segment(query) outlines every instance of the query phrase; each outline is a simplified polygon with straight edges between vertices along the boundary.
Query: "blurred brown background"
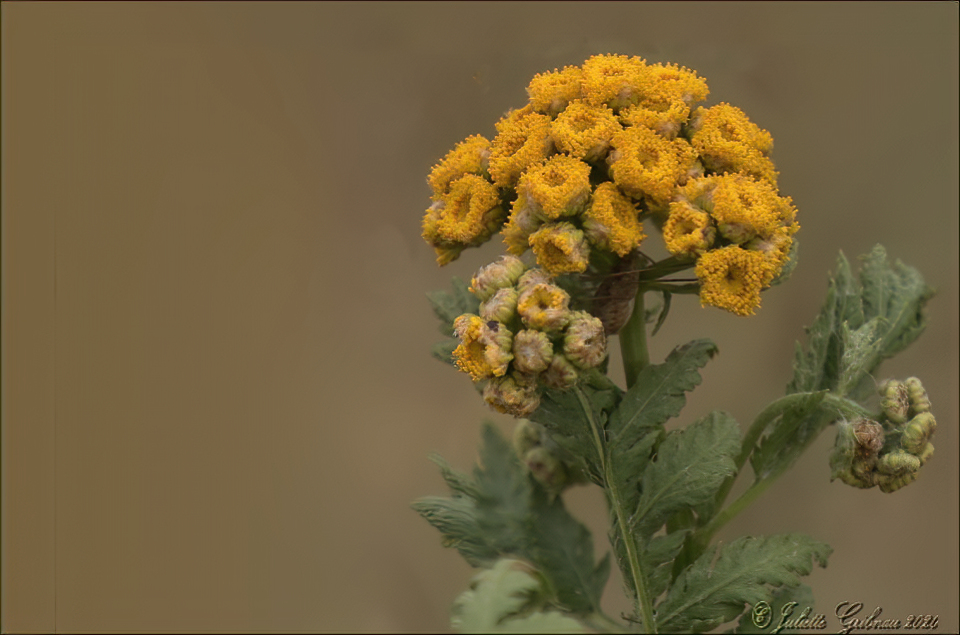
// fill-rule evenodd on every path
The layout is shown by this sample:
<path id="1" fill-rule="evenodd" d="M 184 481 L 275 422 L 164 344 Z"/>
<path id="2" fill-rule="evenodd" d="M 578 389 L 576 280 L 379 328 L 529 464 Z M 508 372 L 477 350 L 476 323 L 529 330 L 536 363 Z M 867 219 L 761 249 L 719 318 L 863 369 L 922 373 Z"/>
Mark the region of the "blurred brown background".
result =
<path id="1" fill-rule="evenodd" d="M 712 102 L 733 102 L 774 135 L 781 188 L 800 207 L 801 264 L 790 284 L 768 292 L 758 316 L 744 320 L 680 297 L 651 351 L 658 360 L 676 344 L 707 335 L 721 347 L 679 423 L 721 407 L 745 423 L 782 390 L 791 373 L 793 344 L 818 310 L 839 249 L 853 257 L 881 241 L 893 256 L 919 268 L 940 293 L 930 306 L 930 329 L 912 349 L 884 366 L 884 376 L 921 375 L 937 413 L 936 455 L 915 484 L 891 496 L 828 482 L 829 430 L 798 466 L 723 533 L 804 531 L 836 547 L 829 566 L 809 578 L 823 613 L 842 601 L 860 601 L 892 618 L 939 613 L 942 632 L 958 629 L 958 36 L 956 3 L 753 4 L 499 3 L 456 4 L 170 3 L 4 3 L 2 8 L 3 170 L 3 461 L 2 626 L 3 631 L 444 631 L 450 603 L 466 586 L 471 571 L 407 505 L 413 498 L 445 491 L 428 454 L 436 450 L 461 469 L 473 464 L 481 420 L 491 417 L 464 377 L 428 356 L 438 328 L 424 294 L 494 258 L 500 247 L 491 243 L 440 271 L 419 235 L 430 166 L 470 133 L 494 134 L 493 121 L 523 100 L 531 76 L 608 51 L 685 64 L 708 78 Z M 581 488 L 568 498 L 606 550 L 604 506 L 596 490 Z M 607 585 L 611 613 L 625 608 L 617 578 Z"/>

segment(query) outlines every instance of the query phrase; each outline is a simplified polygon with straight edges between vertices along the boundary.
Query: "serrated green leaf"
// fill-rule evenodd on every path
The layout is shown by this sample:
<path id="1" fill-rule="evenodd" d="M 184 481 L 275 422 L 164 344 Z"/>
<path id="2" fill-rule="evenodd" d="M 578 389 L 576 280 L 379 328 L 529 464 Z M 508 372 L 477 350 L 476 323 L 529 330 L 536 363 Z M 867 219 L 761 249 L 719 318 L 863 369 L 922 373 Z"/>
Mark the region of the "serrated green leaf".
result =
<path id="1" fill-rule="evenodd" d="M 775 628 L 785 624 L 780 620 L 785 620 L 789 623 L 801 618 L 806 611 L 807 617 L 802 619 L 813 619 L 813 612 L 814 600 L 811 588 L 807 585 L 802 583 L 795 587 L 783 587 L 773 593 L 772 597 L 760 611 L 755 613 L 752 606 L 747 607 L 747 611 L 742 616 L 736 629 L 729 632 L 737 634 L 767 634 L 773 632 Z M 810 629 L 799 630 L 787 628 L 775 632 L 786 634 L 805 632 Z"/>
<path id="2" fill-rule="evenodd" d="M 610 470 L 623 497 L 622 503 L 626 509 L 635 510 L 639 497 L 639 479 L 649 459 L 649 441 L 643 445 L 642 440 L 652 432 L 657 433 L 667 420 L 678 415 L 685 404 L 685 393 L 697 386 L 701 379 L 698 371 L 718 352 L 714 343 L 705 339 L 695 341 L 675 349 L 662 364 L 648 366 L 641 371 L 635 384 L 624 395 L 619 405 L 613 413 L 607 426 L 607 451 Z"/>
<path id="3" fill-rule="evenodd" d="M 509 444 L 490 423 L 484 427 L 480 461 L 471 480 L 466 475 L 453 470 L 441 459 L 437 461 L 445 480 L 454 492 L 453 498 L 430 497 L 415 502 L 413 508 L 444 535 L 444 545 L 456 547 L 468 562 L 475 566 L 489 566 L 497 558 L 511 556 L 528 560 L 541 571 L 557 605 L 576 613 L 591 613 L 598 610 L 601 596 L 609 574 L 609 559 L 595 563 L 590 531 L 567 512 L 560 497 L 552 496 L 526 472 Z"/>
<path id="4" fill-rule="evenodd" d="M 451 281 L 452 291 L 443 290 L 428 292 L 427 296 L 431 303 L 435 314 L 440 321 L 440 330 L 445 336 L 453 337 L 453 323 L 456 318 L 466 313 L 478 314 L 480 302 L 468 289 L 469 284 L 455 277 Z"/>
<path id="5" fill-rule="evenodd" d="M 465 633 L 583 633 L 588 631 L 582 624 L 570 616 L 552 610 L 538 610 L 539 599 L 544 593 L 541 580 L 528 564 L 516 560 L 504 559 L 495 563 L 493 567 L 476 574 L 471 583 L 471 588 L 459 596 L 453 607 L 451 625 L 455 630 Z"/>
<path id="6" fill-rule="evenodd" d="M 661 595 L 668 587 L 672 574 L 673 562 L 679 554 L 689 531 L 685 529 L 668 534 L 655 537 L 648 543 L 642 554 L 642 567 L 647 577 L 647 584 L 650 597 L 655 598 Z"/>
<path id="7" fill-rule="evenodd" d="M 882 340 L 876 335 L 882 323 L 882 318 L 876 317 L 869 320 L 855 330 L 850 328 L 848 323 L 842 323 L 840 330 L 840 336 L 842 353 L 840 361 L 836 392 L 843 395 L 847 394 L 859 383 L 865 369 L 873 367 L 881 350 Z"/>
<path id="8" fill-rule="evenodd" d="M 754 605 L 761 601 L 769 602 L 772 596 L 771 588 L 798 586 L 801 577 L 809 574 L 815 560 L 822 568 L 833 549 L 827 545 L 799 533 L 767 537 L 743 537 L 719 549 L 711 548 L 680 574 L 656 610 L 659 632 L 704 632 L 737 618 L 744 610 L 746 604 Z"/>
<path id="9" fill-rule="evenodd" d="M 740 432 L 736 421 L 727 413 L 716 411 L 683 429 L 671 431 L 659 446 L 655 460 L 647 464 L 642 477 L 641 493 L 635 514 L 631 521 L 631 528 L 640 532 L 641 536 L 651 535 L 661 527 L 675 512 L 697 506 L 713 498 L 725 479 L 736 472 L 734 457 L 740 452 Z"/>

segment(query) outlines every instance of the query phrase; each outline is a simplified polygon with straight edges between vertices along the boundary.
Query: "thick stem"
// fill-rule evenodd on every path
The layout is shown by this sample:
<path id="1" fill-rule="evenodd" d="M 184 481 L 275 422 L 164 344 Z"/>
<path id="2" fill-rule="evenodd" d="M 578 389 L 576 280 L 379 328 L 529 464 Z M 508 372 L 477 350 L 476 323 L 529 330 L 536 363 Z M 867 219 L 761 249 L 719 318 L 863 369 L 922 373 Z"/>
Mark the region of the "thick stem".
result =
<path id="1" fill-rule="evenodd" d="M 629 512 L 625 509 L 616 479 L 611 472 L 599 424 L 596 420 L 589 400 L 578 386 L 575 390 L 582 409 L 589 422 L 604 478 L 604 484 L 609 504 L 622 538 L 629 569 L 625 574 L 629 574 L 636 591 L 634 610 L 641 618 L 646 633 L 656 633 L 656 624 L 654 620 L 652 603 L 641 568 L 638 549 L 627 523 Z"/>
<path id="2" fill-rule="evenodd" d="M 641 371 L 649 364 L 649 355 L 646 338 L 646 321 L 644 299 L 645 287 L 641 283 L 636 293 L 633 311 L 629 320 L 619 333 L 619 337 L 627 385 L 628 389 L 635 384 Z"/>

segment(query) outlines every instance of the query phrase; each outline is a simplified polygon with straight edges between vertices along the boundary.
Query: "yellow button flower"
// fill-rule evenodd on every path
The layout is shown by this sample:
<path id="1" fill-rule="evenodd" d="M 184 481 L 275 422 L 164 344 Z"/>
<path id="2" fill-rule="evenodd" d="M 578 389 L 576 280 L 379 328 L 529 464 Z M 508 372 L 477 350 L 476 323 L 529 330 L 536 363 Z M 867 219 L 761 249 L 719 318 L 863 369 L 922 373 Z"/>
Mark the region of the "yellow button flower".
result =
<path id="1" fill-rule="evenodd" d="M 612 137 L 623 129 L 611 110 L 604 105 L 593 105 L 578 101 L 570 104 L 551 124 L 551 134 L 558 150 L 585 161 L 593 161 L 603 156 L 609 148 Z"/>
<path id="2" fill-rule="evenodd" d="M 722 103 L 710 108 L 698 108 L 691 121 L 691 127 L 695 131 L 691 137 L 691 143 L 699 154 L 706 169 L 718 172 L 743 172 L 776 185 L 777 173 L 772 162 L 768 157 L 773 145 L 773 140 L 770 134 L 749 120 L 743 111 L 729 104 Z"/>
<path id="3" fill-rule="evenodd" d="M 646 71 L 648 79 L 644 86 L 643 95 L 637 104 L 623 109 L 620 113 L 620 121 L 626 125 L 647 127 L 670 139 L 675 138 L 690 114 L 691 104 L 704 100 L 709 93 L 705 80 L 692 71 L 674 64 L 656 64 L 647 67 Z"/>
<path id="4" fill-rule="evenodd" d="M 563 216 L 577 215 L 582 210 L 590 196 L 590 166 L 583 162 L 565 155 L 556 155 L 548 160 L 542 165 L 531 169 L 521 176 L 517 187 L 518 195 L 524 197 L 526 203 L 531 206 L 532 210 L 543 218 L 553 220 Z"/>
<path id="5" fill-rule="evenodd" d="M 753 315 L 760 304 L 760 293 L 766 281 L 770 279 L 770 266 L 764 255 L 758 252 L 745 250 L 735 245 L 705 252 L 698 260 L 695 271 L 701 283 L 700 298 L 702 305 L 712 305 L 742 316 Z"/>
<path id="6" fill-rule="evenodd" d="M 565 327 L 569 320 L 569 306 L 570 296 L 560 288 L 550 283 L 537 283 L 522 289 L 516 309 L 527 328 L 544 331 L 556 331 Z"/>
<path id="7" fill-rule="evenodd" d="M 503 376 L 507 371 L 510 362 L 513 358 L 512 351 L 512 333 L 501 323 L 494 321 L 485 321 L 478 316 L 470 314 L 463 314 L 454 321 L 454 332 L 461 342 L 453 353 L 458 368 L 467 373 L 476 381 L 487 378 Z"/>
<path id="8" fill-rule="evenodd" d="M 581 273 L 586 270 L 589 260 L 589 247 L 583 232 L 568 222 L 546 224 L 529 237 L 531 247 L 537 258 L 537 263 L 550 274 L 575 273 Z"/>
<path id="9" fill-rule="evenodd" d="M 499 192 L 493 184 L 478 175 L 466 175 L 455 181 L 450 185 L 448 193 L 440 201 L 442 205 L 436 225 L 436 235 L 443 241 L 468 245 L 480 244 L 501 227 L 506 215 L 500 204 Z"/>
<path id="10" fill-rule="evenodd" d="M 705 252 L 712 246 L 716 233 L 709 214 L 694 207 L 687 201 L 675 201 L 670 204 L 669 216 L 663 226 L 662 231 L 666 247 L 674 255 L 696 256 Z"/>
<path id="11" fill-rule="evenodd" d="M 532 413 L 539 406 L 540 398 L 535 380 L 522 374 L 514 372 L 509 375 L 492 380 L 484 387 L 483 396 L 486 403 L 499 412 L 517 417 L 524 417 Z"/>
<path id="12" fill-rule="evenodd" d="M 551 115 L 555 115 L 565 109 L 568 103 L 581 97 L 582 70 L 575 66 L 567 66 L 561 71 L 548 72 L 537 74 L 531 81 L 527 89 L 530 99 L 529 104 L 535 111 Z"/>
<path id="13" fill-rule="evenodd" d="M 593 105 L 607 104 L 616 111 L 623 107 L 637 102 L 641 97 L 648 78 L 646 72 L 646 63 L 642 58 L 623 55 L 596 55 L 585 61 L 582 66 L 582 82 L 584 98 Z"/>
<path id="14" fill-rule="evenodd" d="M 620 189 L 635 199 L 645 198 L 656 207 L 665 208 L 673 197 L 678 184 L 685 181 L 695 162 L 696 156 L 688 142 L 682 139 L 669 140 L 644 127 L 629 127 L 612 139 L 614 150 L 607 159 L 613 179 Z"/>
<path id="15" fill-rule="evenodd" d="M 511 187 L 515 185 L 521 174 L 531 166 L 538 164 L 547 158 L 553 150 L 553 143 L 550 134 L 550 116 L 535 113 L 529 105 L 521 109 L 513 111 L 500 120 L 496 125 L 499 134 L 494 139 L 488 161 L 488 170 L 495 184 L 500 187 Z"/>
<path id="16" fill-rule="evenodd" d="M 773 186 L 767 181 L 760 181 L 742 174 L 726 174 L 711 178 L 716 186 L 709 196 L 712 203 L 711 215 L 715 220 L 721 235 L 733 242 L 741 243 L 758 236 L 768 236 L 784 224 L 784 214 L 789 215 L 789 206 L 785 207 Z"/>
<path id="17" fill-rule="evenodd" d="M 458 144 L 432 169 L 427 182 L 433 190 L 435 200 L 440 200 L 448 191 L 451 183 L 465 175 L 470 174 L 483 175 L 487 168 L 487 163 L 490 153 L 490 141 L 479 135 L 473 135 Z"/>
<path id="18" fill-rule="evenodd" d="M 624 196 L 612 182 L 603 182 L 594 191 L 589 207 L 583 215 L 583 226 L 585 234 L 593 244 L 623 257 L 638 247 L 645 238 L 642 225 L 638 216 L 638 209 L 628 197 Z"/>

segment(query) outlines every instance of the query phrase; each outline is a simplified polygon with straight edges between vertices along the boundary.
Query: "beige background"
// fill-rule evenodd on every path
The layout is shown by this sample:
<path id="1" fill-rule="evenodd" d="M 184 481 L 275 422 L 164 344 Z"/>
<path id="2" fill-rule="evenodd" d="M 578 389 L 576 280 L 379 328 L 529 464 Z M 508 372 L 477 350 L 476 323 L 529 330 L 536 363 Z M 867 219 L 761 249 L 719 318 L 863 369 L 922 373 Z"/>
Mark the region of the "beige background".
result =
<path id="1" fill-rule="evenodd" d="M 687 64 L 709 79 L 712 102 L 732 101 L 774 135 L 782 188 L 800 207 L 802 259 L 792 283 L 767 293 L 759 315 L 745 320 L 679 298 L 669 323 L 652 343 L 655 358 L 693 337 L 711 336 L 721 347 L 680 423 L 721 407 L 746 422 L 787 384 L 793 343 L 818 310 L 838 249 L 854 256 L 883 241 L 892 255 L 920 268 L 941 294 L 930 304 L 931 328 L 911 350 L 884 366 L 884 376 L 922 376 L 938 416 L 937 453 L 916 484 L 891 496 L 828 482 L 829 431 L 798 466 L 723 533 L 805 531 L 837 548 L 828 568 L 811 577 L 822 612 L 845 600 L 883 607 L 885 617 L 938 613 L 942 632 L 958 629 L 958 47 L 956 3 L 846 4 L 613 4 L 3 3 L 3 504 L 2 631 L 445 631 L 449 604 L 466 585 L 470 570 L 407 505 L 414 497 L 444 492 L 427 454 L 437 450 L 462 469 L 472 464 L 484 409 L 466 378 L 429 358 L 437 327 L 423 294 L 495 257 L 493 244 L 439 271 L 419 234 L 429 166 L 469 133 L 494 134 L 493 121 L 522 101 L 531 75 L 607 51 Z M 603 505 L 596 490 L 578 489 L 568 498 L 605 546 Z M 624 608 L 616 579 L 607 586 L 610 612 Z"/>

